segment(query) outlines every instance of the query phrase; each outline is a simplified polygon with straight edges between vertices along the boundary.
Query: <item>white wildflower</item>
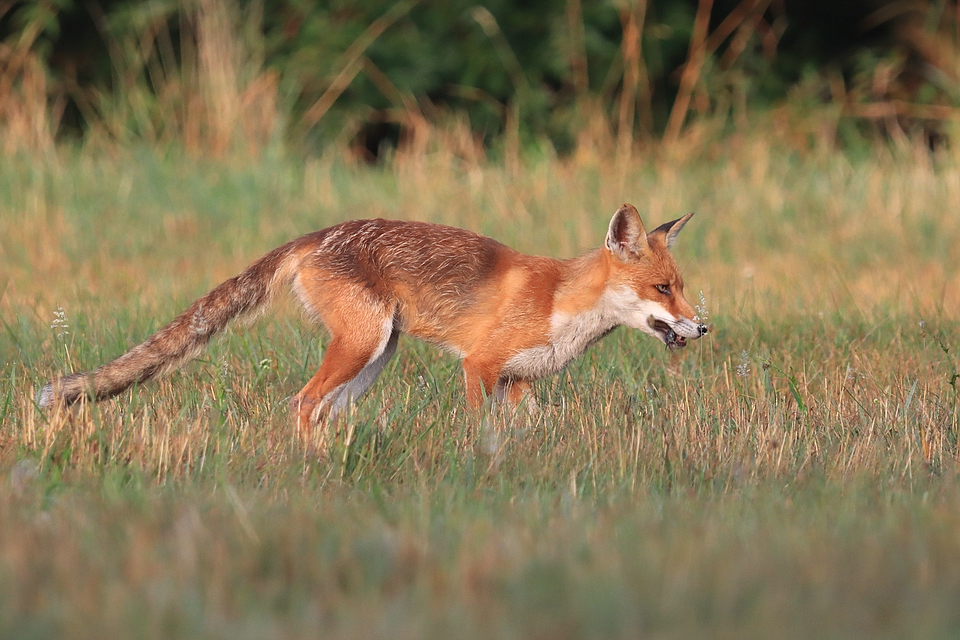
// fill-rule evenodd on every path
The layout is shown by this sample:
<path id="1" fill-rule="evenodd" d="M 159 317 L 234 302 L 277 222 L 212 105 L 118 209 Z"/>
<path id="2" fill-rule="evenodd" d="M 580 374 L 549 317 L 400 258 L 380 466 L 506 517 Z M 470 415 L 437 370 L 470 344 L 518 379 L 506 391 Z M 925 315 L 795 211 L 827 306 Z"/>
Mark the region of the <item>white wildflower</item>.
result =
<path id="1" fill-rule="evenodd" d="M 68 330 L 69 326 L 65 312 L 59 304 L 54 314 L 54 319 L 50 326 L 55 332 L 58 339 L 61 339 L 65 336 L 70 334 Z"/>
<path id="2" fill-rule="evenodd" d="M 697 318 L 700 323 L 705 324 L 708 322 L 708 314 L 706 301 L 705 296 L 702 290 L 699 293 L 699 304 L 695 305 L 695 309 L 697 314 Z"/>
<path id="3" fill-rule="evenodd" d="M 746 378 L 750 373 L 750 369 L 749 365 L 750 359 L 748 352 L 745 350 L 743 350 L 740 355 L 740 363 L 737 367 L 737 375 L 742 378 Z"/>

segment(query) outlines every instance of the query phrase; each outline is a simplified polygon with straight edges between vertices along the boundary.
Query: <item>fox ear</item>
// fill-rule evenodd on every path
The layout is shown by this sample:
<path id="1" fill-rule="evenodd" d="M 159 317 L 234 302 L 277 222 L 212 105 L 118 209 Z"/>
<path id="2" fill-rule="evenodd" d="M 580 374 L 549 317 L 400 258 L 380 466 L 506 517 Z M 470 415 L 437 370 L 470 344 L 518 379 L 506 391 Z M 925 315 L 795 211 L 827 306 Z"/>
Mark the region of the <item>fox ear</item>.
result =
<path id="1" fill-rule="evenodd" d="M 680 218 L 664 224 L 656 228 L 650 235 L 659 234 L 663 234 L 667 249 L 672 248 L 679 233 L 685 225 L 693 216 L 695 212 L 691 212 Z"/>
<path id="2" fill-rule="evenodd" d="M 630 259 L 639 257 L 648 246 L 646 234 L 637 209 L 632 205 L 623 203 L 611 220 L 605 242 L 605 246 L 616 256 L 622 260 L 626 261 Z"/>

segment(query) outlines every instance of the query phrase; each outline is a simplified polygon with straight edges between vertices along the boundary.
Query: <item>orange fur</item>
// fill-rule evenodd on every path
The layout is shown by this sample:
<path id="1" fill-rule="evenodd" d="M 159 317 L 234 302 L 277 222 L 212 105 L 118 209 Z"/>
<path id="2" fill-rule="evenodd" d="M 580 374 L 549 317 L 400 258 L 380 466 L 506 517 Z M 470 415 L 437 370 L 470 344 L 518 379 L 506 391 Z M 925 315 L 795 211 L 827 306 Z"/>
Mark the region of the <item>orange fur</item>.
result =
<path id="1" fill-rule="evenodd" d="M 677 348 L 707 332 L 683 296 L 683 281 L 668 249 L 691 214 L 646 234 L 635 207 L 624 205 L 614 214 L 604 247 L 567 261 L 521 254 L 493 240 L 465 230 L 427 223 L 378 220 L 353 220 L 299 238 L 267 254 L 240 275 L 217 287 L 144 343 L 93 372 L 69 375 L 47 383 L 38 396 L 40 406 L 71 403 L 86 397 L 102 399 L 169 370 L 196 356 L 213 334 L 223 329 L 233 316 L 258 312 L 280 289 L 291 286 L 309 314 L 324 325 L 332 336 L 319 369 L 292 401 L 300 428 L 331 418 L 366 391 L 394 353 L 400 332 L 420 338 L 462 357 L 468 405 L 479 408 L 487 397 L 518 405 L 530 393 L 532 380 L 555 372 L 616 326 L 625 324 L 659 337 L 668 347 Z"/>

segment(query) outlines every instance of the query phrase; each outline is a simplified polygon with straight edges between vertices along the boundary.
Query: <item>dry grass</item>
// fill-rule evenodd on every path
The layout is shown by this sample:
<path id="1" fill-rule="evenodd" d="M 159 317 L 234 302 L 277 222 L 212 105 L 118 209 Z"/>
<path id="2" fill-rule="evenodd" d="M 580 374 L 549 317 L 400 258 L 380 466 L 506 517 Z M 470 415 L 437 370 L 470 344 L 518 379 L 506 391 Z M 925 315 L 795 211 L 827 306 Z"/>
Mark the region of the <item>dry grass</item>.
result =
<path id="1" fill-rule="evenodd" d="M 38 635 L 89 637 L 110 628 L 120 635 L 215 637 L 242 634 L 379 636 L 618 637 L 760 636 L 807 637 L 812 633 L 925 638 L 956 631 L 958 476 L 957 362 L 960 258 L 960 170 L 954 160 L 917 151 L 853 161 L 835 153 L 802 156 L 757 137 L 704 148 L 700 160 L 678 153 L 636 160 L 629 168 L 586 158 L 569 164 L 546 158 L 504 169 L 440 143 L 374 170 L 329 157 L 298 165 L 277 162 L 233 167 L 140 154 L 116 160 L 81 154 L 13 165 L 0 176 L 0 279 L 2 312 L 0 550 L 8 570 L 0 576 L 3 629 L 30 628 Z M 426 346 L 408 342 L 321 460 L 292 435 L 284 400 L 310 376 L 322 353 L 321 339 L 288 304 L 250 328 L 234 328 L 199 362 L 169 379 L 102 404 L 48 415 L 37 411 L 31 395 L 43 380 L 60 371 L 91 368 L 143 338 L 196 297 L 287 238 L 346 218 L 376 215 L 446 222 L 486 232 L 526 252 L 571 255 L 599 243 L 610 215 L 622 201 L 635 202 L 649 225 L 697 209 L 677 248 L 691 300 L 705 303 L 714 332 L 681 354 L 669 354 L 649 339 L 621 329 L 559 375 L 537 385 L 542 415 L 487 423 L 465 412 L 457 363 Z"/>

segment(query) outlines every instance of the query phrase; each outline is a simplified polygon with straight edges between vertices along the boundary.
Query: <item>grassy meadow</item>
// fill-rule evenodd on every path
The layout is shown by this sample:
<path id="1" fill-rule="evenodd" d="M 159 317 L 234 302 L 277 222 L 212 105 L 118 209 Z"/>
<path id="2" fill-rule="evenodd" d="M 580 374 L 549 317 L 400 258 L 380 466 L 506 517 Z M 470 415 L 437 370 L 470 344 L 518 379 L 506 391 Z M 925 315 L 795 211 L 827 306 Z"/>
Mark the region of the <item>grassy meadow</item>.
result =
<path id="1" fill-rule="evenodd" d="M 0 183 L 0 637 L 287 638 L 951 638 L 960 634 L 960 455 L 957 388 L 960 340 L 960 161 L 917 148 L 879 149 L 855 158 L 835 152 L 796 153 L 763 132 L 616 163 L 585 154 L 563 161 L 547 156 L 491 164 L 440 149 L 368 168 L 333 155 L 311 160 L 198 160 L 148 151 L 62 152 L 5 159 Z M 527 252 L 569 257 L 601 243 L 610 217 L 622 201 L 636 204 L 648 228 L 696 210 L 674 249 L 685 275 L 687 299 L 702 308 L 713 332 L 681 352 L 669 353 L 649 337 L 620 328 L 560 374 L 535 385 L 540 414 L 486 419 L 466 412 L 459 363 L 427 345 L 403 339 L 397 356 L 335 437 L 328 458 L 294 436 L 286 402 L 317 369 L 326 337 L 287 300 L 251 326 L 234 326 L 199 360 L 170 377 L 100 404 L 46 414 L 34 405 L 35 390 L 57 372 L 89 370 L 141 341 L 203 293 L 287 239 L 346 219 L 378 216 L 440 222 L 474 229 Z"/>

